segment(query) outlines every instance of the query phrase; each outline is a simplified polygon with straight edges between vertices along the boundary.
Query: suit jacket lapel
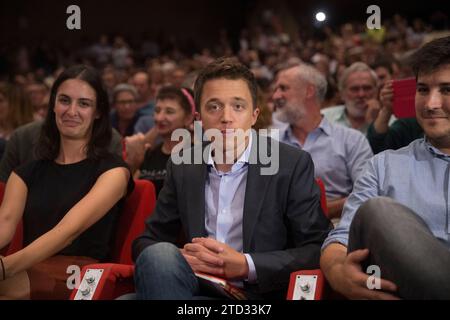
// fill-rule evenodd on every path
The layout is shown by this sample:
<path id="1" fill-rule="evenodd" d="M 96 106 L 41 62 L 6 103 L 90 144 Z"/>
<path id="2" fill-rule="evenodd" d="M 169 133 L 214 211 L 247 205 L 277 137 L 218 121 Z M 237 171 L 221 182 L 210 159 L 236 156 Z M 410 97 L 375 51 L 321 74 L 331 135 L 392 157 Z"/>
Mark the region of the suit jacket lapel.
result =
<path id="1" fill-rule="evenodd" d="M 259 142 L 260 137 L 257 135 L 253 135 L 252 150 L 252 154 L 250 157 L 250 163 L 248 167 L 246 190 L 245 197 L 243 215 L 243 246 L 244 252 L 248 252 L 252 250 L 251 243 L 255 226 L 258 220 L 261 209 L 265 196 L 266 191 L 272 176 L 268 175 L 261 175 L 261 168 L 262 166 L 258 159 L 256 162 Z"/>
<path id="2" fill-rule="evenodd" d="M 207 235 L 205 227 L 205 187 L 207 176 L 207 166 L 202 160 L 202 164 L 186 165 L 186 174 L 184 177 L 184 185 L 185 187 L 183 191 L 185 192 L 187 206 L 186 211 L 188 216 L 186 220 L 188 224 L 188 233 L 187 235 L 189 242 L 192 237 L 206 237 Z"/>

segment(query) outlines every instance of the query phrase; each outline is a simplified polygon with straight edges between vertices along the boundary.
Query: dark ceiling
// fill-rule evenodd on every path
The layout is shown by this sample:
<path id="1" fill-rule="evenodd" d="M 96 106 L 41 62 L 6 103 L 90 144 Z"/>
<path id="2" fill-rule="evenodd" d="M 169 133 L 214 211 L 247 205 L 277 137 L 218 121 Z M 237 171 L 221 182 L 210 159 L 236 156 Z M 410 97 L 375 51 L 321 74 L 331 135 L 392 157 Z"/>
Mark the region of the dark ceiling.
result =
<path id="1" fill-rule="evenodd" d="M 441 10 L 448 14 L 446 1 L 429 0 L 411 3 L 394 1 L 324 0 L 309 1 L 287 0 L 199 0 L 184 1 L 174 0 L 153 1 L 131 0 L 122 1 L 108 0 L 61 0 L 57 1 L 47 0 L 19 1 L 0 1 L 0 43 L 37 41 L 41 39 L 56 40 L 87 37 L 91 38 L 103 33 L 123 33 L 129 36 L 147 34 L 154 37 L 158 35 L 165 37 L 175 36 L 179 38 L 188 37 L 207 40 L 214 40 L 221 28 L 225 28 L 231 37 L 236 37 L 240 29 L 245 26 L 248 17 L 264 8 L 272 8 L 291 14 L 298 22 L 311 23 L 314 12 L 320 9 L 325 11 L 329 18 L 328 23 L 332 26 L 351 20 L 365 21 L 369 15 L 366 12 L 367 5 L 376 4 L 380 6 L 382 19 L 399 13 L 407 17 L 421 17 L 426 20 L 434 10 Z M 77 4 L 81 7 L 82 27 L 81 31 L 69 31 L 66 27 L 66 8 L 72 4 Z"/>

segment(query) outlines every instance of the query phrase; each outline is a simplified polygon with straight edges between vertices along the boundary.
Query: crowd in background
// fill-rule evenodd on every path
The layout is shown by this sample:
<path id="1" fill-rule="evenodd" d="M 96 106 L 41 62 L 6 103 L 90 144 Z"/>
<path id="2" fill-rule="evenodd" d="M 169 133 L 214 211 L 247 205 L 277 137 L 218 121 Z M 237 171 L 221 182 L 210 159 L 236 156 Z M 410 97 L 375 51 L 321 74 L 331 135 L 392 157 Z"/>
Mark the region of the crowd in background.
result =
<path id="1" fill-rule="evenodd" d="M 179 88 L 183 87 L 192 88 L 198 70 L 217 57 L 234 55 L 254 72 L 261 90 L 260 101 L 262 113 L 256 127 L 261 128 L 269 127 L 272 123 L 271 113 L 275 110 L 271 98 L 275 74 L 280 67 L 288 63 L 305 62 L 314 65 L 327 78 L 328 88 L 323 107 L 339 105 L 343 102 L 338 89 L 338 82 L 343 70 L 354 62 L 364 62 L 376 71 L 381 84 L 389 78 L 402 78 L 412 75 L 405 60 L 415 49 L 441 31 L 436 29 L 446 28 L 445 23 L 430 24 L 418 18 L 409 21 L 398 14 L 384 21 L 381 29 L 369 30 L 364 23 L 346 23 L 334 30 L 324 24 L 313 33 L 303 34 L 301 28 L 286 27 L 281 16 L 267 10 L 260 18 L 241 30 L 238 52 L 233 51 L 226 30 L 221 30 L 214 47 L 201 49 L 195 54 L 184 52 L 174 42 L 162 44 L 145 37 L 139 41 L 129 41 L 126 36 L 101 34 L 96 41 L 74 48 L 68 42 L 54 47 L 44 42 L 35 47 L 21 46 L 0 54 L 0 58 L 7 67 L 8 72 L 0 75 L 0 137 L 2 147 L 14 129 L 31 121 L 42 119 L 46 112 L 50 88 L 55 78 L 65 67 L 79 63 L 93 66 L 101 71 L 103 81 L 109 95 L 113 113 L 112 118 L 113 124 L 124 137 L 140 132 L 145 133 L 153 126 L 153 109 L 158 89 L 169 84 Z M 134 86 L 136 92 L 129 106 L 117 104 L 115 93 L 116 86 L 125 83 Z M 437 22 L 448 20 L 444 17 Z"/>
<path id="2" fill-rule="evenodd" d="M 285 293 L 284 283 L 297 265 L 321 267 L 333 289 L 347 297 L 396 298 L 383 290 L 366 291 L 366 280 L 350 282 L 367 276 L 362 269 L 369 252 L 381 259 L 372 261 L 384 270 L 397 269 L 400 275 L 399 297 L 423 297 L 408 292 L 410 279 L 418 279 L 414 285 L 432 291 L 448 278 L 449 251 L 431 236 L 448 242 L 448 225 L 443 223 L 442 214 L 448 211 L 448 203 L 433 197 L 449 179 L 448 160 L 448 141 L 448 121 L 433 121 L 448 116 L 435 110 L 447 107 L 448 62 L 450 43 L 448 17 L 436 15 L 428 22 L 419 18 L 410 20 L 398 15 L 383 20 L 381 29 L 368 29 L 364 23 L 347 22 L 334 29 L 324 24 L 308 30 L 268 10 L 241 30 L 239 38 L 231 39 L 226 29 L 221 29 L 212 47 L 188 48 L 173 38 L 156 41 L 147 36 L 103 34 L 93 41 L 83 40 L 83 44 L 64 41 L 58 46 L 44 42 L 0 49 L 0 180 L 7 183 L 1 214 L 0 250 L 10 241 L 19 218 L 23 216 L 24 249 L 1 258 L 0 300 L 4 297 L 40 299 L 42 292 L 52 298 L 68 297 L 66 270 L 73 256 L 93 258 L 75 264 L 106 262 L 122 200 L 133 191 L 135 179 L 152 180 L 158 200 L 144 233 L 133 242 L 137 299 L 166 298 L 165 294 L 185 292 L 165 285 L 183 260 L 192 267 L 181 277 L 192 278 L 192 271 L 203 271 L 258 288 L 257 293 Z M 249 166 L 251 146 L 231 164 L 220 164 L 217 150 L 210 151 L 204 181 L 197 180 L 201 173 L 186 165 L 177 166 L 170 159 L 178 143 L 171 136 L 176 129 L 194 130 L 194 119 L 203 119 L 203 129 L 220 129 L 224 137 L 239 129 L 277 129 L 260 133 L 255 140 L 266 139 L 265 134 L 284 142 L 277 145 L 280 168 L 269 180 Z M 417 83 L 415 102 L 416 116 L 397 118 L 393 107 L 395 94 L 392 80 L 416 76 Z M 203 210 L 208 239 L 200 238 L 193 227 L 199 222 L 192 213 Z M 250 241 L 243 239 L 254 208 L 262 208 Z M 407 207 L 398 209 L 403 202 L 425 214 L 430 230 Z M 189 240 L 181 250 L 172 244 L 185 235 Z M 442 257 L 441 265 L 429 263 L 431 257 Z M 47 285 L 57 278 L 54 288 L 40 288 L 38 283 Z M 439 289 L 441 296 L 448 297 L 449 287 Z M 424 276 L 435 272 L 443 271 L 429 281 Z M 27 274 L 22 286 L 17 271 Z M 414 273 L 423 265 L 430 267 L 426 272 Z M 235 152 L 226 143 L 222 151 Z M 320 195 L 316 182 L 326 188 Z M 398 152 L 378 152 L 405 147 Z M 388 290 L 397 295 L 394 283 Z M 146 279 L 159 279 L 162 286 Z M 319 208 L 319 196 L 326 202 Z M 393 247 L 391 255 L 382 250 Z M 422 244 L 409 245 L 419 238 Z M 246 143 L 254 145 L 251 135 Z M 404 232 L 397 232 L 405 224 Z"/>

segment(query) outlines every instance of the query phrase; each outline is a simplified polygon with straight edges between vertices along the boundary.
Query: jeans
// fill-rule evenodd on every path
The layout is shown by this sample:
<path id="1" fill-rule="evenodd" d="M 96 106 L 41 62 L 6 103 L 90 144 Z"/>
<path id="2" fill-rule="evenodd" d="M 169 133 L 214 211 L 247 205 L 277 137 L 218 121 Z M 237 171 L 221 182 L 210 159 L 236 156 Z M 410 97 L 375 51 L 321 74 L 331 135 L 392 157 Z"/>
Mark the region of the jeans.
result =
<path id="1" fill-rule="evenodd" d="M 389 198 L 380 197 L 368 200 L 359 208 L 350 227 L 349 244 L 348 251 L 350 252 L 360 249 L 368 248 L 370 252 L 367 264 L 379 266 L 381 271 L 381 278 L 386 279 L 396 284 L 398 288 L 397 295 L 404 299 L 450 299 L 450 251 L 444 244 L 432 234 L 423 220 L 412 210 Z"/>
<path id="2" fill-rule="evenodd" d="M 135 272 L 135 277 L 136 299 L 141 300 L 209 300 L 215 298 L 202 295 L 197 278 L 190 266 L 185 259 L 176 246 L 170 243 L 161 242 L 150 246 L 143 250 L 136 261 Z"/>

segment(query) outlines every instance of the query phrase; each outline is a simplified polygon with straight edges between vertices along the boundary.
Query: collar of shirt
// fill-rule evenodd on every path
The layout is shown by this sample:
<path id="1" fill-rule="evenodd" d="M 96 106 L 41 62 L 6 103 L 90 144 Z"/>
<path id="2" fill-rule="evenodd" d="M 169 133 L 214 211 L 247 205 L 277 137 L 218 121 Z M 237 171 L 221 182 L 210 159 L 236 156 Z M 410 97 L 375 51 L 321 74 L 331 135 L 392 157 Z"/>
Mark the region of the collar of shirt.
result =
<path id="1" fill-rule="evenodd" d="M 339 110 L 339 114 L 336 122 L 340 124 L 346 124 L 344 125 L 352 129 L 352 125 L 347 115 L 347 113 L 345 105 L 343 105 L 343 108 Z M 357 129 L 359 131 L 366 135 L 367 129 L 368 131 L 369 124 L 365 123 L 361 128 Z"/>
<path id="2" fill-rule="evenodd" d="M 284 129 L 280 130 L 281 131 L 281 135 L 279 135 L 283 138 L 280 141 L 303 148 L 301 144 L 293 134 L 291 125 L 287 125 Z M 309 133 L 308 136 L 312 135 L 311 136 L 322 133 L 322 132 L 329 136 L 330 134 L 331 136 L 331 125 L 327 119 L 323 116 L 322 115 L 322 119 L 319 125 L 319 126 Z"/>
<path id="3" fill-rule="evenodd" d="M 244 151 L 234 164 L 232 165 L 230 173 L 234 173 L 238 170 L 245 166 L 249 161 L 250 153 L 252 145 L 252 142 L 253 138 L 251 133 L 250 132 L 248 144 L 245 150 Z M 212 167 L 216 172 L 216 173 L 220 175 L 225 173 L 219 171 L 216 167 L 212 156 L 212 152 L 211 147 L 208 152 L 208 155 L 207 166 L 211 168 Z"/>
<path id="4" fill-rule="evenodd" d="M 425 136 L 424 141 L 424 143 L 426 148 L 432 155 L 445 161 L 450 162 L 450 155 L 446 154 L 442 152 L 431 144 Z"/>
<path id="5" fill-rule="evenodd" d="M 337 116 L 337 121 L 340 122 L 344 122 L 350 125 L 349 119 L 347 118 L 346 113 L 346 109 L 345 105 L 342 105 L 342 108 L 340 108 Z"/>
<path id="6" fill-rule="evenodd" d="M 331 123 L 323 116 L 322 115 L 322 119 L 318 127 L 319 128 L 327 135 L 330 136 L 332 133 Z M 317 128 L 316 129 L 317 131 Z"/>

